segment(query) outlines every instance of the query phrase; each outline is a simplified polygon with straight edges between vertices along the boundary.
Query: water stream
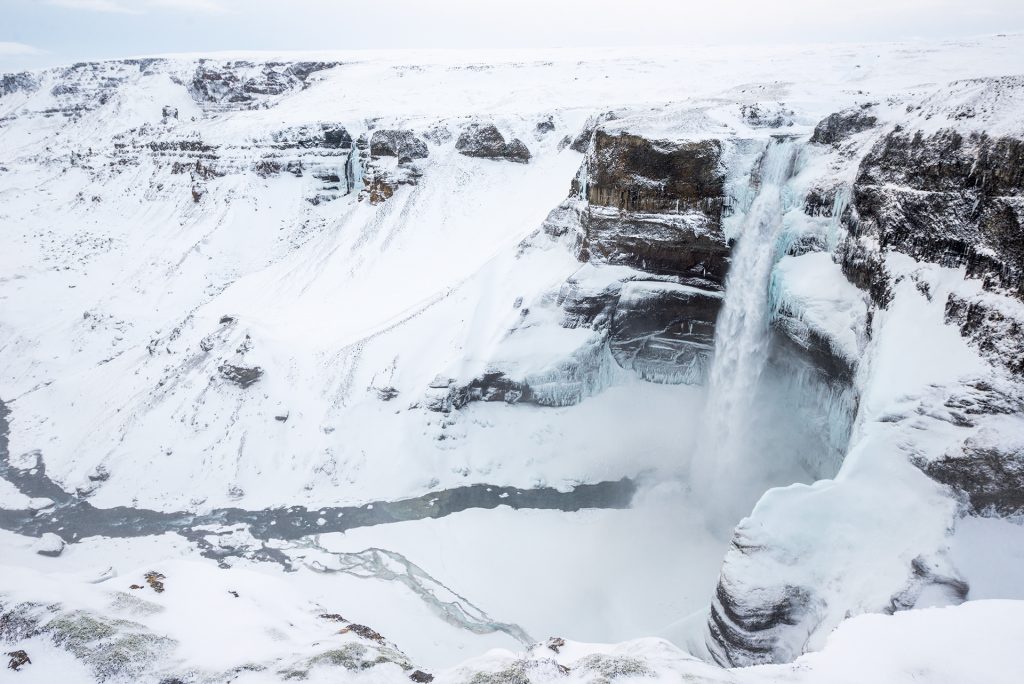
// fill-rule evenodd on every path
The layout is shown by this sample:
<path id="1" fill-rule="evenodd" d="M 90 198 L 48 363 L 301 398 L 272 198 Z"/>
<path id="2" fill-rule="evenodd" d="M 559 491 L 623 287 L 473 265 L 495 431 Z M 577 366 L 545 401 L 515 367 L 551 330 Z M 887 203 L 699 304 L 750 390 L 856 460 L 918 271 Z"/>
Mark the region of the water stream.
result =
<path id="1" fill-rule="evenodd" d="M 757 436 L 749 434 L 757 389 L 767 363 L 771 336 L 768 290 L 771 271 L 777 258 L 777 244 L 783 229 L 783 190 L 794 171 L 797 143 L 789 138 L 772 138 L 760 159 L 752 182 L 758 183 L 756 194 L 743 220 L 743 227 L 733 251 L 725 288 L 724 302 L 716 323 L 715 352 L 709 375 L 709 393 L 703 426 L 691 472 L 693 486 L 717 515 L 734 523 L 737 512 L 745 512 L 762 491 L 751 471 L 757 470 L 747 457 Z"/>
<path id="2" fill-rule="evenodd" d="M 8 407 L 0 400 L 0 476 L 27 497 L 52 499 L 53 505 L 40 510 L 0 508 L 0 528 L 33 538 L 53 532 L 70 544 L 92 536 L 119 538 L 178 533 L 196 545 L 200 553 L 226 567 L 232 556 L 281 564 L 288 571 L 300 565 L 318 572 L 338 572 L 405 584 L 445 621 L 475 633 L 504 632 L 521 643 L 530 644 L 534 640 L 517 625 L 496 620 L 400 554 L 384 549 L 369 549 L 356 553 L 334 553 L 320 547 L 317 535 L 361 527 L 444 516 L 474 508 L 491 509 L 502 506 L 518 509 L 544 509 L 571 512 L 589 508 L 620 509 L 629 507 L 637 487 L 631 479 L 578 485 L 566 491 L 548 487 L 526 489 L 480 484 L 451 488 L 396 501 L 375 501 L 360 505 L 311 508 L 300 506 L 255 510 L 220 508 L 205 513 L 169 512 L 130 507 L 98 508 L 79 495 L 68 492 L 48 476 L 41 454 L 32 468 L 22 469 L 10 465 Z M 255 543 L 223 542 L 236 530 L 245 530 Z M 305 558 L 308 550 L 316 550 L 318 558 L 332 558 L 329 564 Z"/>

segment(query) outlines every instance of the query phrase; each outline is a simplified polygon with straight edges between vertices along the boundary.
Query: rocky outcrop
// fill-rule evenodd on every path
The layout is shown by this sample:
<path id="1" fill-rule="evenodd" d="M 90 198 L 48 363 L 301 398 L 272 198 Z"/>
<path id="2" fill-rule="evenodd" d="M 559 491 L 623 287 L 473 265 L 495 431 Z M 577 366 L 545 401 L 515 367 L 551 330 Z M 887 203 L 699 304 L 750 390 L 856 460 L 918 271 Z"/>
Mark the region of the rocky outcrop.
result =
<path id="1" fill-rule="evenodd" d="M 929 476 L 961 493 L 967 498 L 971 512 L 978 514 L 994 514 L 1002 516 L 1016 516 L 1024 514 L 1024 449 L 1003 449 L 968 444 L 962 451 L 922 465 L 923 469 Z"/>
<path id="2" fill-rule="evenodd" d="M 678 143 L 650 140 L 626 133 L 614 135 L 598 130 L 595 134 L 579 190 L 588 201 L 588 209 L 582 214 L 583 236 L 578 255 L 580 259 L 629 266 L 661 275 L 677 276 L 690 284 L 718 289 L 723 284 L 728 265 L 729 246 L 721 230 L 722 213 L 725 201 L 723 173 L 720 164 L 721 144 L 714 140 Z"/>
<path id="3" fill-rule="evenodd" d="M 335 67 L 338 63 L 328 62 L 298 62 L 285 64 L 271 62 L 259 64 L 244 61 L 222 62 L 201 59 L 188 85 L 195 101 L 210 108 L 221 109 L 252 109 L 262 106 L 276 96 L 304 88 L 311 73 Z"/>
<path id="4" fill-rule="evenodd" d="M 12 94 L 16 92 L 30 92 L 39 88 L 39 78 L 30 72 L 21 72 L 19 73 L 7 73 L 0 76 L 0 97 Z"/>
<path id="5" fill-rule="evenodd" d="M 569 325 L 585 324 L 608 330 L 610 350 L 617 364 L 649 380 L 663 382 L 701 382 L 712 350 L 715 320 L 721 304 L 721 290 L 726 275 L 730 248 L 720 227 L 725 202 L 720 142 L 713 140 L 690 142 L 655 141 L 627 133 L 611 134 L 598 128 L 592 135 L 586 161 L 573 185 L 573 192 L 586 199 L 577 213 L 577 258 L 594 265 L 625 266 L 637 271 L 613 290 L 586 293 L 570 285 L 561 298 Z M 548 220 L 555 227 L 567 223 L 562 215 Z"/>
<path id="6" fill-rule="evenodd" d="M 717 289 L 723 286 L 728 267 L 729 246 L 720 230 L 710 230 L 706 217 L 699 214 L 663 214 L 620 211 L 612 208 L 591 205 L 583 214 L 584 233 L 579 252 L 579 259 L 594 262 L 628 266 L 654 274 L 679 277 L 694 285 Z"/>
<path id="7" fill-rule="evenodd" d="M 967 339 L 986 357 L 1015 375 L 1024 377 L 1024 308 L 984 294 L 970 298 L 964 297 L 953 293 L 946 300 L 946 321 L 957 326 L 963 336 Z"/>
<path id="8" fill-rule="evenodd" d="M 718 664 L 729 667 L 737 667 L 793 661 L 800 653 L 780 650 L 780 633 L 801 622 L 813 599 L 803 587 L 785 585 L 763 588 L 751 596 L 746 587 L 729 587 L 727 576 L 723 575 L 712 601 L 708 626 L 711 639 L 708 644 L 712 656 Z M 738 540 L 734 538 L 733 547 L 742 551 Z"/>
<path id="9" fill-rule="evenodd" d="M 588 154 L 588 175 L 585 191 L 586 199 L 593 205 L 646 213 L 695 211 L 706 215 L 713 227 L 718 227 L 724 198 L 724 175 L 721 166 L 721 144 L 716 140 L 689 142 L 658 141 L 627 133 L 612 134 L 598 129 Z"/>
<path id="10" fill-rule="evenodd" d="M 877 125 L 877 117 L 870 114 L 862 107 L 861 109 L 851 109 L 833 113 L 817 124 L 809 141 L 818 144 L 836 145 L 853 135 L 870 129 Z"/>
<path id="11" fill-rule="evenodd" d="M 921 260 L 948 266 L 966 266 L 969 276 L 981 278 L 989 288 L 1005 288 L 1024 298 L 1024 161 L 1024 140 L 1006 137 L 991 137 L 984 133 L 963 134 L 951 129 L 928 135 L 896 128 L 870 150 L 861 164 L 853 190 L 853 203 L 857 217 L 853 227 L 854 236 L 867 234 L 877 238 L 881 249 L 899 251 Z"/>
<path id="12" fill-rule="evenodd" d="M 658 382 L 681 382 L 700 383 L 705 376 L 713 346 L 715 320 L 722 303 L 722 295 L 698 288 L 670 283 L 641 281 L 624 283 L 610 319 L 609 345 L 613 358 L 622 367 L 633 371 L 646 380 Z"/>
<path id="13" fill-rule="evenodd" d="M 456 150 L 466 156 L 523 163 L 529 162 L 531 155 L 525 144 L 516 137 L 507 142 L 499 130 L 492 124 L 483 124 L 476 123 L 468 125 L 456 141 Z"/>
<path id="14" fill-rule="evenodd" d="M 248 388 L 259 380 L 263 374 L 263 369 L 259 367 L 249 367 L 241 366 L 225 362 L 218 367 L 218 371 L 224 379 L 237 385 L 242 388 Z"/>
<path id="15" fill-rule="evenodd" d="M 740 114 L 746 124 L 754 128 L 777 128 L 790 127 L 794 125 L 793 119 L 794 111 L 781 103 L 770 104 L 764 103 L 754 103 L 740 105 Z"/>
<path id="16" fill-rule="evenodd" d="M 426 144 L 411 131 L 390 129 L 374 131 L 370 139 L 370 157 L 396 157 L 400 162 L 428 158 L 429 152 Z"/>

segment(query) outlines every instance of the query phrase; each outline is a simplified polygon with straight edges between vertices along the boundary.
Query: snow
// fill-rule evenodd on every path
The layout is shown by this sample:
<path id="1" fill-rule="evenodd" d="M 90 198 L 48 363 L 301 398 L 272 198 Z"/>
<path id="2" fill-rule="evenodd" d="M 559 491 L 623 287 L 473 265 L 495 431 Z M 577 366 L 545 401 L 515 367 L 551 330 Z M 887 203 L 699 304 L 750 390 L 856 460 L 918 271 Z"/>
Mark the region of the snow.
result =
<path id="1" fill-rule="evenodd" d="M 812 252 L 797 256 L 783 256 L 775 266 L 772 275 L 770 296 L 775 310 L 792 317 L 832 344 L 835 353 L 854 365 L 864 348 L 867 311 L 866 294 L 848 281 L 843 275 L 839 266 L 828 252 Z"/>
<path id="2" fill-rule="evenodd" d="M 886 126 L 909 115 L 918 128 L 1020 134 L 1020 84 L 951 80 L 1024 72 L 1024 35 L 955 42 L 737 49 L 305 55 L 346 63 L 312 75 L 307 86 L 245 111 L 197 103 L 185 88 L 195 64 L 179 55 L 147 72 L 117 62 L 80 76 L 81 95 L 54 95 L 60 72 L 45 72 L 41 89 L 0 98 L 0 395 L 9 406 L 11 465 L 32 468 L 38 453 L 60 486 L 95 488 L 89 503 L 170 511 L 359 505 L 472 484 L 568 489 L 577 484 L 634 477 L 642 488 L 633 508 L 569 513 L 499 507 L 268 544 L 296 565 L 295 573 L 235 551 L 267 550 L 248 527 L 201 529 L 205 543 L 228 554 L 221 567 L 180 536 L 78 540 L 53 559 L 35 554 L 36 539 L 0 532 L 0 602 L 23 600 L 129 618 L 175 644 L 156 669 L 188 664 L 217 681 L 233 668 L 257 662 L 269 669 L 232 674 L 238 682 L 276 681 L 279 671 L 355 638 L 317 615 L 330 611 L 380 630 L 416 663 L 455 683 L 543 655 L 573 668 L 564 679 L 588 680 L 595 655 L 639 659 L 652 678 L 704 677 L 709 681 L 1016 682 L 1022 606 L 1024 595 L 1021 527 L 1014 521 L 966 518 L 954 497 L 915 467 L 965 442 L 1021 448 L 1021 416 L 983 416 L 970 428 L 940 420 L 946 401 L 967 381 L 999 379 L 943 316 L 946 297 L 956 291 L 1017 317 L 1018 303 L 964 281 L 964 273 L 889 254 L 894 302 L 876 313 L 868 340 L 866 295 L 847 282 L 833 255 L 842 228 L 837 217 L 806 217 L 798 204 L 813 181 L 850 183 L 857 159 Z M 856 369 L 859 415 L 841 471 L 800 467 L 765 448 L 752 486 L 761 497 L 737 531 L 761 552 L 741 553 L 702 501 L 733 496 L 724 477 L 694 486 L 691 465 L 721 455 L 699 449 L 708 395 L 701 387 L 648 383 L 616 365 L 594 329 L 562 327 L 562 288 L 633 295 L 654 287 L 690 293 L 689 287 L 624 267 L 579 264 L 567 236 L 533 235 L 550 211 L 565 200 L 583 157 L 559 146 L 597 112 L 614 112 L 606 127 L 666 140 L 726 138 L 727 234 L 736 238 L 758 193 L 748 173 L 773 134 L 807 135 L 824 114 L 871 102 L 882 124 L 835 150 L 801 150 L 772 207 L 771 304 L 759 295 L 750 316 L 783 312 L 823 338 Z M 812 608 L 782 636 L 789 664 L 725 671 L 661 639 L 626 640 L 659 633 L 701 655 L 707 612 L 720 572 L 755 592 L 793 585 L 813 592 Z M 335 150 L 281 150 L 273 134 L 323 123 L 344 125 L 354 138 L 380 128 L 448 129 L 452 139 L 432 138 L 420 179 L 376 206 L 353 192 L 313 205 L 324 184 L 315 173 L 338 173 L 349 160 Z M 474 402 L 450 414 L 428 410 L 429 397 L 494 371 L 537 387 L 555 406 Z M 469 629 L 398 579 L 342 571 L 341 559 L 376 549 L 400 555 L 429 574 L 438 595 L 480 618 Z M 525 165 L 464 157 L 453 148 L 460 129 L 481 120 L 525 141 L 534 157 Z M 42 636 L 13 643 L 34 657 L 23 681 L 93 681 L 86 665 Z M 194 202 L 191 179 L 145 145 L 181 140 L 208 144 L 223 175 L 202 180 L 205 196 Z M 780 130 L 752 127 L 738 107 L 752 102 L 793 113 Z M 55 502 L 26 496 L 0 478 L 0 509 L 42 511 Z M 496 624 L 569 639 L 564 651 L 526 647 Z M 265 158 L 308 163 L 304 176 L 258 177 L 252 166 Z M 966 605 L 941 586 L 912 576 L 919 559 L 940 578 L 967 582 Z M 224 361 L 265 371 L 252 387 L 240 388 L 218 374 Z M 165 574 L 166 592 L 127 588 L 151 569 Z M 352 679 L 406 681 L 398 666 L 382 665 Z M 819 238 L 827 251 L 781 255 L 805 237 Z M 100 104 L 97 83 L 106 76 L 124 81 Z M 48 116 L 46 111 L 85 102 L 79 117 Z M 883 616 L 897 598 L 919 609 Z M 307 681 L 326 681 L 337 674 L 314 666 Z M 556 130 L 543 137 L 535 123 L 550 115 Z M 177 120 L 160 121 L 164 104 L 178 108 Z M 593 373 L 580 382 L 572 372 L 585 363 Z M 94 482 L 100 464 L 111 477 Z"/>
<path id="3" fill-rule="evenodd" d="M 214 681 L 238 666 L 259 666 L 238 681 L 279 681 L 277 674 L 325 650 L 360 641 L 353 634 L 338 634 L 342 624 L 318 615 L 329 612 L 368 624 L 402 647 L 398 634 L 364 618 L 382 596 L 367 581 L 299 572 L 298 577 L 257 567 L 218 568 L 211 562 L 166 558 L 156 563 L 132 567 L 140 553 L 154 559 L 146 543 L 94 540 L 75 550 L 87 555 L 108 555 L 118 546 L 124 555 L 125 570 L 95 585 L 81 575 L 0 566 L 5 601 L 45 601 L 66 615 L 74 611 L 117 616 L 132 621 L 135 632 L 171 640 L 171 649 L 159 655 L 139 681 L 151 682 L 186 661 L 202 681 Z M 728 670 L 701 662 L 662 639 L 648 638 L 613 644 L 567 640 L 557 654 L 542 643 L 525 650 L 474 645 L 455 665 L 430 668 L 440 682 L 463 682 L 478 673 L 498 672 L 518 662 L 537 662 L 530 669 L 534 681 L 547 681 L 542 661 L 551 659 L 570 668 L 568 679 L 584 681 L 590 668 L 638 668 L 656 681 L 678 681 L 680 677 L 701 677 L 702 681 L 763 682 L 909 682 L 1016 681 L 1015 646 L 1023 636 L 1024 600 L 976 600 L 957 607 L 914 610 L 891 615 L 862 615 L 846 621 L 830 634 L 821 651 L 801 657 L 795 663 Z M 10 650 L 25 649 L 33 661 L 18 674 L 18 681 L 49 682 L 60 672 L 59 681 L 94 682 L 86 665 L 42 636 L 10 642 Z M 404 612 L 405 628 L 396 614 L 394 625 L 403 636 L 420 632 L 420 641 L 442 644 L 448 627 L 412 610 Z M 377 681 L 399 682 L 407 676 L 396 665 L 384 664 L 359 676 Z M 147 585 L 142 575 L 151 569 L 164 574 L 164 592 L 157 593 Z M 393 531 L 426 552 L 433 536 L 417 541 L 423 531 Z M 336 668 L 313 668 L 309 681 L 339 675 Z M 7 549 L 20 544 L 4 532 Z M 471 548 L 478 535 L 459 542 Z M 479 549 L 481 557 L 493 549 L 493 545 Z M 537 550 L 546 557 L 553 547 Z M 552 671 L 551 678 L 567 678 Z"/>
<path id="4" fill-rule="evenodd" d="M 651 681 L 733 682 L 739 684 L 767 684 L 771 682 L 858 684 L 866 681 L 888 684 L 919 682 L 942 684 L 979 681 L 1011 684 L 1019 681 L 1019 664 L 1014 648 L 1024 634 L 1020 620 L 1024 602 L 1003 600 L 974 602 L 953 608 L 939 608 L 888 615 L 859 616 L 846 621 L 829 638 L 821 652 L 803 656 L 792 664 L 760 666 L 726 670 L 697 661 L 661 639 L 644 639 L 613 645 L 567 642 L 556 653 L 540 644 L 522 658 L 520 654 L 498 651 L 487 654 L 441 676 L 443 681 L 464 681 L 476 673 L 503 673 L 514 667 L 529 673 L 530 681 L 591 681 L 593 677 L 610 672 Z M 560 673 L 551 661 L 568 668 L 568 672 Z"/>
<path id="5" fill-rule="evenodd" d="M 40 555 L 52 557 L 58 556 L 63 550 L 65 545 L 63 540 L 57 535 L 53 533 L 44 533 L 32 548 Z"/>
<path id="6" fill-rule="evenodd" d="M 15 486 L 6 480 L 0 479 L 0 507 L 10 510 L 23 509 L 30 507 L 31 499 L 19 492 Z"/>
<path id="7" fill-rule="evenodd" d="M 533 636 L 561 635 L 583 640 L 612 642 L 659 632 L 679 616 L 702 608 L 713 589 L 725 541 L 710 534 L 700 511 L 678 483 L 666 482 L 646 493 L 627 511 L 583 511 L 574 514 L 500 509 L 493 511 L 468 511 L 435 520 L 423 520 L 320 536 L 320 543 L 329 550 L 354 552 L 375 545 L 398 551 L 427 569 L 431 569 L 467 596 L 487 598 L 480 604 L 496 617 L 517 623 Z M 668 542 L 685 538 L 685 545 Z"/>

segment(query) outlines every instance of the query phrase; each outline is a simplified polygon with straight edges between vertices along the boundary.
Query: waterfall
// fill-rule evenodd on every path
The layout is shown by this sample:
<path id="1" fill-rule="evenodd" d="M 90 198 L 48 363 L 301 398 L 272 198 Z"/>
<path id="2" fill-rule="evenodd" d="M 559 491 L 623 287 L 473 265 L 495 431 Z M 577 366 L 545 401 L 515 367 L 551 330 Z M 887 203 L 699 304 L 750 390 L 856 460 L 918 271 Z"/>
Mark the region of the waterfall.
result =
<path id="1" fill-rule="evenodd" d="M 768 298 L 770 274 L 777 257 L 776 246 L 783 229 L 783 188 L 793 174 L 797 145 L 790 138 L 773 138 L 760 158 L 757 173 L 759 184 L 756 195 L 742 222 L 742 228 L 733 252 L 726 282 L 723 307 L 716 322 L 714 356 L 709 374 L 709 392 L 702 433 L 697 440 L 691 468 L 691 486 L 704 495 L 713 517 L 725 516 L 730 526 L 736 521 L 731 519 L 737 510 L 747 511 L 751 502 L 742 499 L 760 494 L 754 487 L 756 479 L 752 471 L 760 472 L 760 465 L 744 457 L 747 450 L 755 448 L 755 435 L 750 434 L 756 392 L 768 358 L 771 315 Z M 722 497 L 724 491 L 739 492 L 739 497 Z"/>
<path id="2" fill-rule="evenodd" d="M 354 192 L 358 193 L 362 188 L 364 171 L 359 156 L 360 151 L 357 141 L 353 141 L 351 150 L 346 160 L 344 168 L 344 175 L 346 183 L 346 195 Z"/>

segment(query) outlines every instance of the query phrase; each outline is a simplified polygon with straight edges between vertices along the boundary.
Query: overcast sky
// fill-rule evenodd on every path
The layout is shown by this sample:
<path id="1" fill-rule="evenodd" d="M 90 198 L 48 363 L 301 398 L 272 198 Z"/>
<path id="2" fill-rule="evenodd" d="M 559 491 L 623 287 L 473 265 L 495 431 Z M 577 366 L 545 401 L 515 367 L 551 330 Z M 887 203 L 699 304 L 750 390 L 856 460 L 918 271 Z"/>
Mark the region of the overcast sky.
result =
<path id="1" fill-rule="evenodd" d="M 236 50 L 310 50 L 380 48 L 496 48 L 775 43 L 863 42 L 923 38 L 955 38 L 1024 30 L 1024 0 L 425 0 L 59 0 L 0 0 L 0 72 L 84 60 L 173 52 Z"/>

